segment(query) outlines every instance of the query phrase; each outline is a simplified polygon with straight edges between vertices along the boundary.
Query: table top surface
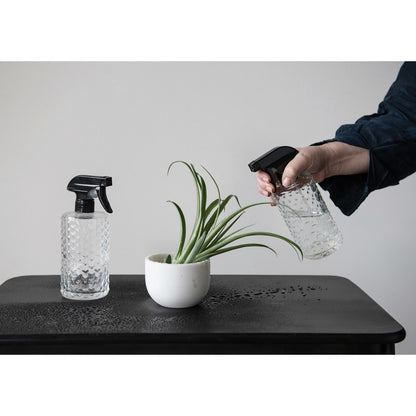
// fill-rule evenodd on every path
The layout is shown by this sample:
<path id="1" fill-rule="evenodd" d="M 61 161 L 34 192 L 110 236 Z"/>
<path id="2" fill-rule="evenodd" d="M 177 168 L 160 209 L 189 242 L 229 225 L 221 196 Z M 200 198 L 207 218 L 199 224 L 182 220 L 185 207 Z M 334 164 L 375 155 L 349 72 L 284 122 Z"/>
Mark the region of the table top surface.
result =
<path id="1" fill-rule="evenodd" d="M 200 305 L 186 309 L 173 309 L 160 307 L 149 296 L 146 290 L 143 275 L 111 275 L 110 280 L 110 293 L 104 298 L 92 301 L 73 301 L 62 298 L 59 288 L 61 278 L 57 275 L 16 277 L 8 280 L 0 286 L 0 340 L 34 336 L 90 336 L 109 335 L 113 336 L 132 335 L 140 337 L 159 335 L 231 334 L 238 336 L 274 337 L 275 341 L 293 339 L 297 342 L 307 342 L 318 337 L 329 342 L 346 341 L 352 339 L 364 342 L 397 343 L 404 339 L 405 332 L 402 326 L 357 286 L 346 278 L 335 276 L 291 275 L 213 275 L 209 293 Z"/>

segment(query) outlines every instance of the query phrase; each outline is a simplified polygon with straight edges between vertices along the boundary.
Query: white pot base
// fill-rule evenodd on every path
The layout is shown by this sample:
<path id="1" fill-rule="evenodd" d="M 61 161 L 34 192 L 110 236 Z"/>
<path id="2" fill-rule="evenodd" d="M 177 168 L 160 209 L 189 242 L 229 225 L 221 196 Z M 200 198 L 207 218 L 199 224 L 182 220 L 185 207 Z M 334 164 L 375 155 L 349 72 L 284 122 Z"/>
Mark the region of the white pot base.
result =
<path id="1" fill-rule="evenodd" d="M 145 258 L 145 282 L 147 290 L 150 296 L 155 302 L 164 307 L 173 308 L 186 308 L 194 306 L 201 302 L 208 292 L 211 278 L 210 273 L 210 263 L 209 259 L 203 262 L 184 264 L 172 264 L 162 263 L 167 254 L 156 254 Z"/>

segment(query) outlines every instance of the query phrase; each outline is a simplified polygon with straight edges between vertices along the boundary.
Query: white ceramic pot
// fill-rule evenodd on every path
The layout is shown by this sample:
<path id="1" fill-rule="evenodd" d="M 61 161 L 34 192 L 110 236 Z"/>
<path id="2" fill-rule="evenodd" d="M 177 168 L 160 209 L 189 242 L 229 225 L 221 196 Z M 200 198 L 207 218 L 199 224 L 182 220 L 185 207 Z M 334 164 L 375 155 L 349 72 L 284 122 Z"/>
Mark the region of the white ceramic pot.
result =
<path id="1" fill-rule="evenodd" d="M 209 259 L 202 262 L 185 264 L 172 264 L 162 263 L 167 254 L 156 254 L 145 258 L 145 282 L 148 293 L 155 302 L 162 306 L 172 308 L 185 308 L 195 306 L 201 302 L 208 292 L 211 278 L 210 273 L 210 261 Z"/>

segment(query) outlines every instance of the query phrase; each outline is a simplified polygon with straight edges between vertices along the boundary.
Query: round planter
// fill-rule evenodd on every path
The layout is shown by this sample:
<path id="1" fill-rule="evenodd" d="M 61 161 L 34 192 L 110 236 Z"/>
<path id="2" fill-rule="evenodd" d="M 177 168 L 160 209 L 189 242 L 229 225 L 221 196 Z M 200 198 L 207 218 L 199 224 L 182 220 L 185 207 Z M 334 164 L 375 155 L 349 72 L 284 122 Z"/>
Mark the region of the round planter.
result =
<path id="1" fill-rule="evenodd" d="M 210 273 L 210 263 L 209 259 L 202 262 L 185 264 L 172 264 L 162 263 L 167 254 L 156 254 L 145 258 L 145 282 L 148 293 L 155 302 L 162 306 L 170 308 L 185 308 L 195 306 L 201 302 L 208 292 L 211 278 Z"/>

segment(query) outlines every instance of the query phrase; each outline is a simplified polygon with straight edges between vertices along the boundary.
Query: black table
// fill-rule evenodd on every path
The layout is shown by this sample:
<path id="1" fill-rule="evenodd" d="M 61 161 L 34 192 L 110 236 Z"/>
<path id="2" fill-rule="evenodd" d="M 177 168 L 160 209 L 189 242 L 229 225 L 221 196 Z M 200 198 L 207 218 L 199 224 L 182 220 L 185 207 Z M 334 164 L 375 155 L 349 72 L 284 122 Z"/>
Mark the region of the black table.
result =
<path id="1" fill-rule="evenodd" d="M 143 275 L 112 275 L 110 279 L 110 293 L 106 298 L 92 301 L 73 301 L 62 298 L 59 291 L 60 276 L 55 275 L 43 276 L 25 276 L 9 279 L 0 286 L 0 353 L 65 353 L 97 353 L 194 354 L 231 354 L 324 353 L 394 354 L 396 344 L 405 338 L 404 328 L 350 280 L 335 276 L 279 275 L 273 276 L 257 275 L 213 275 L 211 288 L 205 300 L 198 306 L 187 309 L 169 309 L 158 306 L 147 294 Z"/>

